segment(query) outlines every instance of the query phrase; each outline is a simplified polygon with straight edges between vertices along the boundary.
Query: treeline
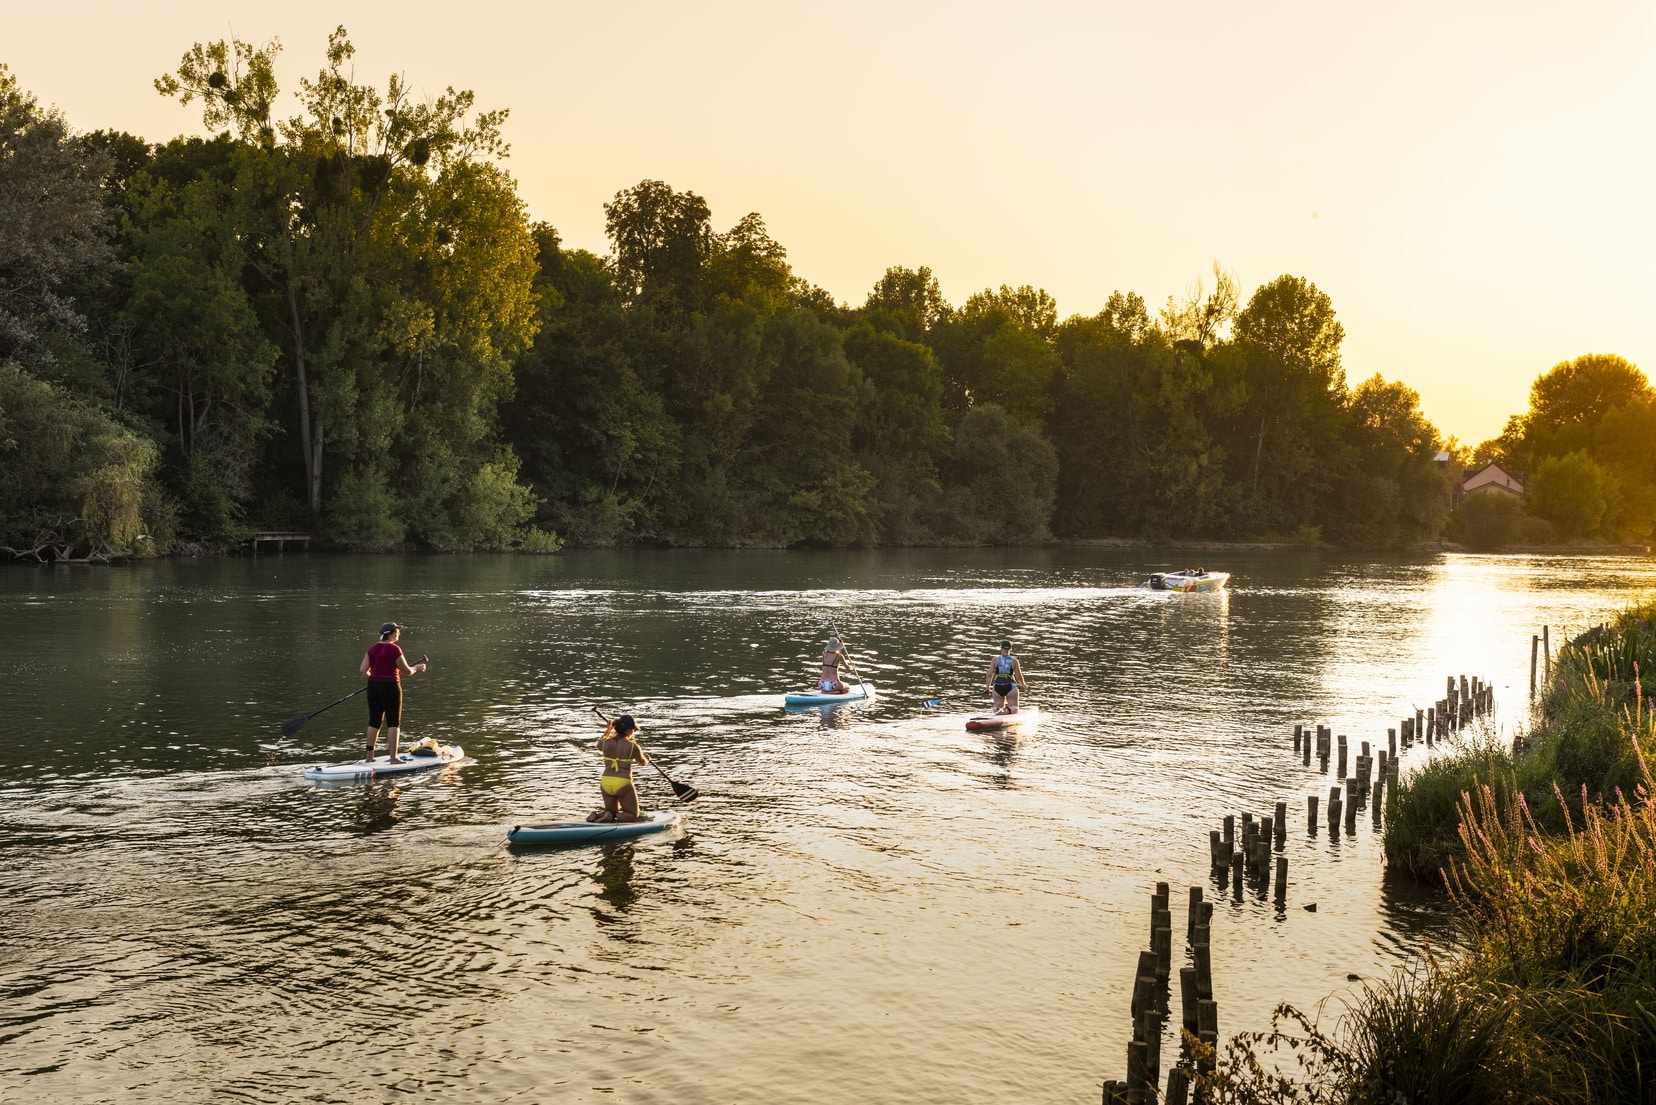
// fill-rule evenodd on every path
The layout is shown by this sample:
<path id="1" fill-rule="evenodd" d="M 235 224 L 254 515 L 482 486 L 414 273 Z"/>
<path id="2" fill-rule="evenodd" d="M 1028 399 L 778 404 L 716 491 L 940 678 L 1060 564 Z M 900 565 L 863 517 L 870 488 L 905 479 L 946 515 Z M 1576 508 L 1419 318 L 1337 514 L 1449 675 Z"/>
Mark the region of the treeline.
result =
<path id="1" fill-rule="evenodd" d="M 1529 410 L 1510 419 L 1504 433 L 1476 448 L 1471 468 L 1493 461 L 1524 482 L 1522 499 L 1496 491 L 1480 491 L 1467 496 L 1454 517 L 1451 533 L 1479 549 L 1576 541 L 1649 542 L 1656 534 L 1656 391 L 1639 369 L 1616 355 L 1588 355 L 1555 366 L 1532 384 Z"/>
<path id="2" fill-rule="evenodd" d="M 211 136 L 153 144 L 120 132 L 77 133 L 0 71 L 0 546 L 42 559 L 232 545 L 254 529 L 303 529 L 345 548 L 555 548 L 559 542 L 760 545 L 1033 542 L 1056 536 L 1284 538 L 1389 547 L 1440 536 L 1448 507 L 1448 473 L 1432 460 L 1443 444 L 1409 388 L 1375 377 L 1350 388 L 1340 364 L 1342 329 L 1329 298 L 1304 277 L 1282 276 L 1243 298 L 1229 273 L 1154 312 L 1137 293 L 1115 292 L 1097 313 L 1060 319 L 1053 297 L 1033 286 L 989 288 L 951 306 L 928 268 L 889 268 L 859 306 L 845 305 L 796 274 L 757 213 L 719 232 L 702 197 L 645 180 L 605 205 L 609 256 L 563 247 L 551 225 L 531 222 L 503 165 L 505 111 L 478 111 L 468 91 L 417 101 L 398 77 L 381 89 L 355 82 L 344 29 L 331 36 L 323 69 L 297 86 L 298 115 L 276 119 L 275 46 L 226 41 L 194 46 L 156 89 L 198 110 Z"/>

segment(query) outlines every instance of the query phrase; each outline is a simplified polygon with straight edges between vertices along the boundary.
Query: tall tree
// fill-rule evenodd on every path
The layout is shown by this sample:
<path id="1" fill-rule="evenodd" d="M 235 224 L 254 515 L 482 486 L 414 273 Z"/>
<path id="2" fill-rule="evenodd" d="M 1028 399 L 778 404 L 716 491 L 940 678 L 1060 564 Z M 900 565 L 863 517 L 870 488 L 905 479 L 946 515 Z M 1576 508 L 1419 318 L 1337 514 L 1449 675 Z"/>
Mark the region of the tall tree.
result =
<path id="1" fill-rule="evenodd" d="M 86 321 L 69 292 L 75 283 L 105 273 L 113 263 L 109 242 L 110 212 L 100 186 L 111 170 L 112 160 L 97 145 L 75 137 L 59 111 L 41 108 L 4 64 L 0 64 L 0 360 L 16 359 L 42 372 L 55 361 L 54 344 L 79 342 Z"/>
<path id="2" fill-rule="evenodd" d="M 523 493 L 505 490 L 499 474 L 516 463 L 496 455 L 494 406 L 510 391 L 510 362 L 534 333 L 534 247 L 511 181 L 495 163 L 508 152 L 500 133 L 505 111 L 473 113 L 473 94 L 453 91 L 417 102 L 401 77 L 390 77 L 383 92 L 352 80 L 353 45 L 341 27 L 330 36 L 323 70 L 298 84 L 301 113 L 283 122 L 273 121 L 275 42 L 258 48 L 238 40 L 195 46 L 156 88 L 188 105 L 199 98 L 207 127 L 227 127 L 235 140 L 236 196 L 246 261 L 258 300 L 289 365 L 306 504 L 342 540 L 368 547 L 396 543 L 414 520 L 416 535 L 440 546 L 498 541 L 498 519 L 523 513 Z M 330 497 L 323 482 L 330 447 L 345 461 Z M 497 509 L 479 509 L 477 494 L 494 495 Z"/>
<path id="3" fill-rule="evenodd" d="M 1350 462 L 1342 432 L 1347 392 L 1339 349 L 1344 334 L 1329 297 L 1304 278 L 1285 275 L 1258 289 L 1236 319 L 1233 342 L 1217 359 L 1223 371 L 1238 381 L 1246 398 L 1228 429 L 1230 479 L 1239 486 L 1240 524 L 1255 532 L 1286 532 L 1315 524 L 1335 473 Z"/>
<path id="4" fill-rule="evenodd" d="M 714 239 L 707 202 L 693 192 L 676 192 L 663 181 L 647 180 L 617 193 L 613 200 L 605 204 L 606 232 L 612 244 L 611 262 L 616 283 L 627 305 L 645 305 L 670 310 L 692 310 L 703 304 L 706 265 L 713 253 Z"/>
<path id="5" fill-rule="evenodd" d="M 906 341 L 923 342 L 932 330 L 951 316 L 953 310 L 942 295 L 938 282 L 929 267 L 914 269 L 894 266 L 887 269 L 867 297 L 862 313 L 877 327 L 891 329 Z"/>

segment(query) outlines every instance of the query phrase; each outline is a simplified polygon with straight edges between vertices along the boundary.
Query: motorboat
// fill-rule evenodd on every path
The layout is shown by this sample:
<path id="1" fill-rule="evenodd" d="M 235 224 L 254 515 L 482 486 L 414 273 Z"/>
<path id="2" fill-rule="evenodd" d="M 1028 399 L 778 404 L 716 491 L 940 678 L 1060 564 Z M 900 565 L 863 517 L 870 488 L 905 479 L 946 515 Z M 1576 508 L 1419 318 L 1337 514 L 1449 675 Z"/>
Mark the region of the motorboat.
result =
<path id="1" fill-rule="evenodd" d="M 1211 572 L 1204 569 L 1187 569 L 1179 572 L 1154 572 L 1146 583 L 1151 590 L 1183 592 L 1207 592 L 1224 590 L 1231 575 L 1227 572 Z"/>

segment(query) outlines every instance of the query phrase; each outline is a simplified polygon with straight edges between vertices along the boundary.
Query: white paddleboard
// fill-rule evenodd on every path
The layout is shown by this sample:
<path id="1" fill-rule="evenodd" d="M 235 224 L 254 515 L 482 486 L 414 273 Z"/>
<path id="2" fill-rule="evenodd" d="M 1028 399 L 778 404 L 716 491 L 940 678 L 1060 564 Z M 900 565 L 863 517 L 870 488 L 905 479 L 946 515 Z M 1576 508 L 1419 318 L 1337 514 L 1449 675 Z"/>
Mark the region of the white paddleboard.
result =
<path id="1" fill-rule="evenodd" d="M 457 745 L 444 745 L 439 747 L 439 754 L 434 756 L 422 756 L 407 752 L 400 753 L 395 762 L 385 755 L 374 759 L 324 765 L 316 765 L 305 770 L 304 777 L 314 780 L 331 780 L 357 778 L 378 777 L 428 770 L 460 762 L 466 757 L 463 748 Z"/>
<path id="2" fill-rule="evenodd" d="M 830 705 L 865 700 L 872 700 L 875 696 L 873 684 L 869 683 L 850 684 L 845 694 L 832 694 L 819 691 L 786 694 L 783 705 L 790 707 Z"/>

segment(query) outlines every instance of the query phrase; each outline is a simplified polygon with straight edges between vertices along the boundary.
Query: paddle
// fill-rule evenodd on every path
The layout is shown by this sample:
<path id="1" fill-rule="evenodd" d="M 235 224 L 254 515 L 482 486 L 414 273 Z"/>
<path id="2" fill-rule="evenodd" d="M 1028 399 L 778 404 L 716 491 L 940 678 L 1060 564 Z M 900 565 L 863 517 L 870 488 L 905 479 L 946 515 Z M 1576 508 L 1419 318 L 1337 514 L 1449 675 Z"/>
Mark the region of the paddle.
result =
<path id="1" fill-rule="evenodd" d="M 670 785 L 676 797 L 682 802 L 693 802 L 699 798 L 699 792 L 696 788 L 673 780 L 655 761 L 653 756 L 649 765 L 655 768 Z M 611 719 L 599 707 L 594 706 L 592 711 L 609 725 Z"/>
<path id="2" fill-rule="evenodd" d="M 846 658 L 849 663 L 850 659 L 848 650 L 844 648 L 844 640 L 840 636 L 835 625 L 834 620 L 830 617 L 830 629 L 833 636 L 841 640 L 842 649 L 845 653 Z M 863 690 L 864 698 L 868 697 L 866 685 L 862 678 L 859 669 L 856 673 L 859 680 L 859 687 Z"/>
<path id="3" fill-rule="evenodd" d="M 283 725 L 281 729 L 281 734 L 284 738 L 292 736 L 305 726 L 313 718 L 354 697 L 365 692 L 366 685 L 307 715 L 291 720 Z M 428 657 L 423 655 L 417 663 L 423 663 L 427 662 Z"/>

